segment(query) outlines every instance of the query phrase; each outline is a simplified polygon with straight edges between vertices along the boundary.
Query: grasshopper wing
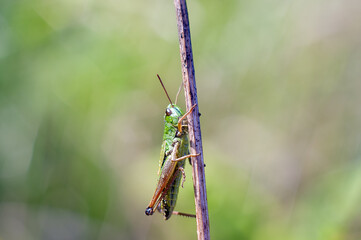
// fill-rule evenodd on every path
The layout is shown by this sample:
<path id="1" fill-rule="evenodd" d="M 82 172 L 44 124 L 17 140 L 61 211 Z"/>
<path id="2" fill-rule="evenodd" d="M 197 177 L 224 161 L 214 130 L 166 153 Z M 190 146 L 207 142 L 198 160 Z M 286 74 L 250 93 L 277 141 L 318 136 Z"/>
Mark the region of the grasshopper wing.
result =
<path id="1" fill-rule="evenodd" d="M 158 174 L 157 172 L 158 176 L 159 175 L 163 166 L 164 162 L 166 158 L 165 153 L 166 143 L 164 140 L 161 147 L 159 162 Z"/>

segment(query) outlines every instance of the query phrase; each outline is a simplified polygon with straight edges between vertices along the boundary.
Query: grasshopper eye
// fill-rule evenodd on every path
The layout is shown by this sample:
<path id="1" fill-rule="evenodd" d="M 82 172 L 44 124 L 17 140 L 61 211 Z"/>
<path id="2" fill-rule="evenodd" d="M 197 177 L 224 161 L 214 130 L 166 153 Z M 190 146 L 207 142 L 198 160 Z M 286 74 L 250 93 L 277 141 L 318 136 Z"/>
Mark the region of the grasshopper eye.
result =
<path id="1" fill-rule="evenodd" d="M 168 108 L 167 107 L 165 114 L 167 115 L 165 116 L 170 116 L 172 113 L 172 111 Z"/>

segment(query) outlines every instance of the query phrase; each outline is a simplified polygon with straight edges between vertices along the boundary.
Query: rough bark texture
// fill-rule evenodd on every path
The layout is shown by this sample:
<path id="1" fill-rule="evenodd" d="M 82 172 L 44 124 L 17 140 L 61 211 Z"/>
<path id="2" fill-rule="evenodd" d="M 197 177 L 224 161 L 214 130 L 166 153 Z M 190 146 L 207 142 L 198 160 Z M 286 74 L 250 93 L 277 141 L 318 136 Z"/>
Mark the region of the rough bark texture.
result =
<path id="1" fill-rule="evenodd" d="M 176 12 L 179 39 L 183 81 L 187 112 L 195 103 L 197 106 L 192 113 L 188 115 L 190 150 L 191 154 L 195 154 L 200 153 L 200 156 L 192 158 L 193 178 L 196 211 L 197 231 L 198 239 L 210 239 L 209 222 L 208 208 L 204 167 L 203 154 L 199 114 L 196 84 L 194 73 L 194 68 L 188 14 L 186 0 L 174 0 Z"/>

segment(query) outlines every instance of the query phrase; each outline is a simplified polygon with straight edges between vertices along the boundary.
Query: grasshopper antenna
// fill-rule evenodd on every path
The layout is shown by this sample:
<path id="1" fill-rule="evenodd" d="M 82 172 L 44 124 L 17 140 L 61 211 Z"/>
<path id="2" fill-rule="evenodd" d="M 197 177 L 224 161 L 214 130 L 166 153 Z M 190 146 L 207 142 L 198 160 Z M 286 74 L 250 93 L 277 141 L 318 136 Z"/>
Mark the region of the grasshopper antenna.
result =
<path id="1" fill-rule="evenodd" d="M 168 99 L 172 106 L 173 106 L 173 104 L 169 96 L 163 83 L 159 75 L 157 73 L 157 76 L 166 94 Z"/>
<path id="2" fill-rule="evenodd" d="M 175 106 L 177 103 L 178 97 L 181 91 L 183 84 L 182 82 L 177 93 L 175 100 Z"/>

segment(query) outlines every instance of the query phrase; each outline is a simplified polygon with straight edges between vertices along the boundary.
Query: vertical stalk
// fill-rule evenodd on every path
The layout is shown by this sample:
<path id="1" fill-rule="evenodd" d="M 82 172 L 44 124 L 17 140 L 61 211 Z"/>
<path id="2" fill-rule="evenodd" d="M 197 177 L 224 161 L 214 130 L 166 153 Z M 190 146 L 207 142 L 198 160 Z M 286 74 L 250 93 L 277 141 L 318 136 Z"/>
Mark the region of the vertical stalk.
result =
<path id="1" fill-rule="evenodd" d="M 198 157 L 192 157 L 193 180 L 195 199 L 196 214 L 197 230 L 198 240 L 203 239 L 207 240 L 210 239 L 209 222 L 208 208 L 204 167 L 202 143 L 199 115 L 199 113 L 196 84 L 194 72 L 193 56 L 192 49 L 190 32 L 188 14 L 186 0 L 174 0 L 176 12 L 178 30 L 178 34 L 180 46 L 180 53 L 182 68 L 183 86 L 184 84 L 185 97 L 187 112 L 194 104 L 198 104 L 191 114 L 188 115 L 188 126 L 190 145 L 190 150 L 191 154 L 201 153 Z"/>

